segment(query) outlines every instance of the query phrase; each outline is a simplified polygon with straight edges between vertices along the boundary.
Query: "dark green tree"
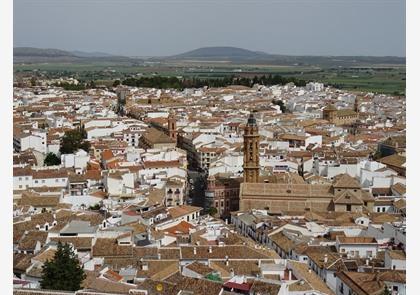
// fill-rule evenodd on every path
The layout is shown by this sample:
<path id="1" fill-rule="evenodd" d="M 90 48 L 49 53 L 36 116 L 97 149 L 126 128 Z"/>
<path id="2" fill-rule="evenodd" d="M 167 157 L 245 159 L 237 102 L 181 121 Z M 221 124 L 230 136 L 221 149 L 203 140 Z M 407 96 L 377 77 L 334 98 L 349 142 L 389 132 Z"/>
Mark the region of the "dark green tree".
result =
<path id="1" fill-rule="evenodd" d="M 113 87 L 116 87 L 120 85 L 121 83 L 121 81 L 119 80 L 115 80 L 113 83 Z"/>
<path id="2" fill-rule="evenodd" d="M 80 265 L 76 255 L 67 243 L 63 245 L 60 241 L 58 247 L 53 259 L 46 262 L 43 267 L 41 280 L 40 284 L 42 289 L 74 291 L 79 290 L 83 281 L 87 277 Z"/>
<path id="3" fill-rule="evenodd" d="M 87 84 L 87 88 L 92 88 L 90 89 L 96 88 L 96 84 L 94 80 L 92 80 L 88 83 Z"/>
<path id="4" fill-rule="evenodd" d="M 60 149 L 60 153 L 63 154 L 69 154 L 73 153 L 79 149 L 82 149 L 88 152 L 90 147 L 90 143 L 89 142 L 84 140 L 86 137 L 86 131 L 85 131 L 83 126 L 69 131 L 66 131 L 64 135 L 61 140 Z"/>
<path id="5" fill-rule="evenodd" d="M 283 101 L 281 100 L 277 100 L 273 99 L 272 102 L 274 104 L 280 106 L 280 108 L 283 114 L 284 112 L 285 114 L 286 110 L 287 110 L 285 105 Z"/>
<path id="6" fill-rule="evenodd" d="M 51 152 L 48 152 L 44 160 L 44 165 L 49 166 L 60 165 L 61 163 L 61 159 L 55 154 Z"/>
<path id="7" fill-rule="evenodd" d="M 391 295 L 392 293 L 391 292 L 385 284 L 384 289 L 384 290 L 382 294 L 383 295 Z"/>
<path id="8" fill-rule="evenodd" d="M 214 216 L 216 215 L 218 211 L 217 212 L 217 208 L 213 207 L 209 208 L 209 212 L 208 210 L 209 215 Z"/>

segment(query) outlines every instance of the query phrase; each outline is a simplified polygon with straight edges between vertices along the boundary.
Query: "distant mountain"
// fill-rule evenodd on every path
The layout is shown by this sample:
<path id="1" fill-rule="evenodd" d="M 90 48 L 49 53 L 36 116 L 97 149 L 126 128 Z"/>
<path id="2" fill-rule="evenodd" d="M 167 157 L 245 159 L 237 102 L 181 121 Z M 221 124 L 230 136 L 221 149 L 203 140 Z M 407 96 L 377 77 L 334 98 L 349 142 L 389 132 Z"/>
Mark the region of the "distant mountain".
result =
<path id="1" fill-rule="evenodd" d="M 76 56 L 76 55 L 70 52 L 62 50 L 56 49 L 45 49 L 29 47 L 15 47 L 13 52 L 14 56 L 28 56 L 57 57 L 72 56 Z"/>
<path id="2" fill-rule="evenodd" d="M 203 47 L 177 55 L 170 57 L 172 59 L 188 59 L 211 60 L 233 60 L 266 59 L 270 57 L 270 55 L 266 53 L 262 52 L 253 51 L 245 49 L 234 47 Z"/>
<path id="3" fill-rule="evenodd" d="M 185 62 L 216 61 L 229 62 L 235 64 L 257 64 L 274 65 L 297 66 L 340 67 L 369 66 L 376 65 L 380 66 L 387 65 L 404 65 L 406 61 L 405 57 L 397 57 L 387 56 L 383 57 L 361 56 L 300 56 L 271 54 L 234 47 L 203 47 L 177 55 L 166 57 L 160 57 L 148 58 L 149 61 L 156 61 L 161 62 L 170 61 Z M 141 58 L 133 58 L 122 56 L 116 56 L 101 52 L 68 51 L 56 49 L 47 49 L 28 47 L 14 47 L 14 63 L 58 63 L 62 62 L 71 63 L 83 63 L 110 62 L 136 64 L 145 60 Z"/>
<path id="4" fill-rule="evenodd" d="M 260 64 L 283 65 L 294 66 L 296 65 L 332 67 L 341 66 L 346 67 L 370 65 L 403 64 L 406 62 L 405 57 L 397 57 L 387 56 L 383 57 L 365 56 L 306 56 L 271 54 L 234 47 L 204 47 L 166 58 L 167 60 L 202 61 L 226 61 L 234 63 L 247 64 L 257 63 Z"/>
<path id="5" fill-rule="evenodd" d="M 57 49 L 47 49 L 28 47 L 14 47 L 14 63 L 27 63 L 50 62 L 88 62 L 103 61 L 126 62 L 135 62 L 138 60 L 127 57 L 121 56 L 115 56 L 107 53 L 99 52 L 68 51 Z"/>
<path id="6" fill-rule="evenodd" d="M 114 55 L 102 52 L 89 52 L 79 51 L 75 50 L 70 52 L 76 56 L 81 57 L 113 57 Z"/>

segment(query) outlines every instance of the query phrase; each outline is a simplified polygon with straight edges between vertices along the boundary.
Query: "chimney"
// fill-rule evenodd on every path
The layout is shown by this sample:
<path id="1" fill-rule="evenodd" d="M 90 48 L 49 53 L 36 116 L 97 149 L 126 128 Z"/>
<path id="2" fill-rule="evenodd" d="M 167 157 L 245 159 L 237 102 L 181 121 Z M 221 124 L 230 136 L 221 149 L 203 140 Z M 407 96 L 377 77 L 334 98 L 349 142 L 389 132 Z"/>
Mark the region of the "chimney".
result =
<path id="1" fill-rule="evenodd" d="M 209 253 L 212 253 L 212 247 L 211 245 L 208 249 Z"/>
<path id="2" fill-rule="evenodd" d="M 233 268 L 231 268 L 230 271 L 230 276 L 232 277 L 236 276 L 235 275 Z"/>
<path id="3" fill-rule="evenodd" d="M 326 253 L 324 256 L 324 263 L 327 263 L 328 261 L 328 256 Z"/>
<path id="4" fill-rule="evenodd" d="M 195 256 L 197 254 L 197 250 L 196 247 L 193 247 L 193 252 Z"/>
<path id="5" fill-rule="evenodd" d="M 308 269 L 308 272 L 311 273 L 312 271 L 312 269 Z"/>
<path id="6" fill-rule="evenodd" d="M 229 264 L 229 257 L 227 256 L 225 256 L 225 265 L 228 266 Z"/>
<path id="7" fill-rule="evenodd" d="M 289 270 L 289 278 L 287 279 L 292 280 L 292 270 Z"/>
<path id="8" fill-rule="evenodd" d="M 157 257 L 158 255 L 158 260 L 161 260 L 161 253 L 158 253 Z"/>
<path id="9" fill-rule="evenodd" d="M 259 268 L 260 266 L 261 268 L 261 260 L 259 259 L 257 263 Z"/>
<path id="10" fill-rule="evenodd" d="M 369 266 L 369 259 L 366 259 L 366 266 Z"/>

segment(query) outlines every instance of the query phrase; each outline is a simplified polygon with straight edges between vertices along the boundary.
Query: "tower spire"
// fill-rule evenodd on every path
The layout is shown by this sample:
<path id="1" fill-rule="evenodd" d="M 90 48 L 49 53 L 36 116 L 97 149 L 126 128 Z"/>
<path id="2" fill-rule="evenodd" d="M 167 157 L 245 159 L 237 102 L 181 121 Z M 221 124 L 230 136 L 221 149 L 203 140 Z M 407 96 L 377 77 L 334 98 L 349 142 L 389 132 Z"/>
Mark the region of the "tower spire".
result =
<path id="1" fill-rule="evenodd" d="M 177 132 L 176 123 L 176 119 L 172 111 L 171 110 L 168 116 L 168 130 L 169 136 L 172 140 L 177 141 Z"/>
<path id="2" fill-rule="evenodd" d="M 249 116 L 247 122 L 244 133 L 244 145 L 243 149 L 244 151 L 244 182 L 258 183 L 259 179 L 259 142 L 260 138 L 258 132 L 258 126 L 253 111 Z"/>

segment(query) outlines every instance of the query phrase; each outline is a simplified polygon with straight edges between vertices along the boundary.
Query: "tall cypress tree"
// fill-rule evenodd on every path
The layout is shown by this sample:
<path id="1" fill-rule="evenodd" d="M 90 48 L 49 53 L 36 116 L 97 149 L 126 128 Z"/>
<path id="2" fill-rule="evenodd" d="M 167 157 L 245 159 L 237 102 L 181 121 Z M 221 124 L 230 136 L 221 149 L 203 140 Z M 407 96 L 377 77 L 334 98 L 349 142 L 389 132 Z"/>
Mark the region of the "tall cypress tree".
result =
<path id="1" fill-rule="evenodd" d="M 80 289 L 82 283 L 86 276 L 82 268 L 80 267 L 79 262 L 75 254 L 67 243 L 63 245 L 61 242 L 59 242 L 57 251 L 54 256 L 53 260 L 46 262 L 43 267 L 42 273 L 41 288 L 44 289 L 56 290 L 75 291 Z"/>

